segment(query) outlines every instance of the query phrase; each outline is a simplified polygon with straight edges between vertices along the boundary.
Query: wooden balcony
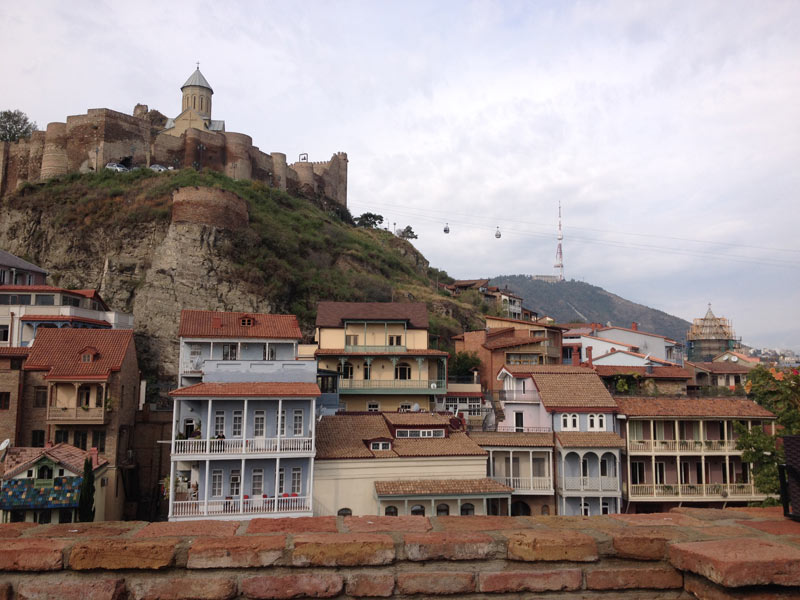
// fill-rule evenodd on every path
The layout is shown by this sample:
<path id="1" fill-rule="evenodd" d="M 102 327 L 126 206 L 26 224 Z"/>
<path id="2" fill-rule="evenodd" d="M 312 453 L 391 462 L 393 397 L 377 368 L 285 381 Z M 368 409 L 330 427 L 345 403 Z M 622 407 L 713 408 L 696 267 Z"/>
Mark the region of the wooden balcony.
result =
<path id="1" fill-rule="evenodd" d="M 515 493 L 539 493 L 543 492 L 553 494 L 553 483 L 551 478 L 547 477 L 509 477 L 495 476 L 491 478 L 498 482 L 513 488 Z"/>
<path id="2" fill-rule="evenodd" d="M 638 500 L 647 499 L 657 499 L 668 498 L 682 500 L 699 500 L 704 499 L 725 500 L 759 498 L 765 498 L 764 494 L 758 492 L 753 484 L 747 483 L 724 484 L 720 483 L 710 483 L 706 484 L 630 484 L 628 494 L 629 498 Z"/>
<path id="3" fill-rule="evenodd" d="M 693 454 L 715 454 L 737 452 L 735 440 L 703 440 L 628 440 L 628 450 L 631 454 L 642 453 L 649 454 L 653 453 L 658 454 L 676 454 L 680 453 Z"/>
<path id="4" fill-rule="evenodd" d="M 562 491 L 571 492 L 619 492 L 619 478 L 606 476 L 596 477 L 582 477 L 569 476 L 562 478 L 559 482 L 559 486 Z"/>
<path id="5" fill-rule="evenodd" d="M 283 437 L 281 438 L 219 439 L 190 439 L 174 441 L 174 456 L 205 455 L 219 458 L 228 455 L 257 454 L 308 453 L 314 450 L 313 437 Z"/>
<path id="6" fill-rule="evenodd" d="M 275 497 L 221 499 L 214 499 L 207 502 L 199 500 L 176 501 L 172 503 L 172 519 L 176 520 L 187 519 L 201 519 L 221 516 L 234 518 L 239 517 L 276 516 L 303 513 L 311 514 L 311 499 L 307 496 Z"/>
<path id="7" fill-rule="evenodd" d="M 397 394 L 434 394 L 438 395 L 446 393 L 446 382 L 442 380 L 414 379 L 389 379 L 385 380 L 375 379 L 339 379 L 339 392 L 346 394 L 363 394 L 372 393 Z"/>
<path id="8" fill-rule="evenodd" d="M 104 407 L 83 407 L 79 406 L 69 407 L 48 406 L 46 419 L 48 423 L 63 424 L 105 424 L 107 412 Z"/>

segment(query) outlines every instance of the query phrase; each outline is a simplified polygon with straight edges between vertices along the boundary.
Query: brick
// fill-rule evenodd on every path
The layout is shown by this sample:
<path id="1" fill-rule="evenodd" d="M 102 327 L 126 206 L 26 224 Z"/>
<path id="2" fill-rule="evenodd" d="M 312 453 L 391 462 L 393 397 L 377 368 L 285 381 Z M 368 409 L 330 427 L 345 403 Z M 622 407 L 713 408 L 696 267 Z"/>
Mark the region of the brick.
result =
<path id="1" fill-rule="evenodd" d="M 261 536 L 238 536 L 230 538 L 202 538 L 195 540 L 189 550 L 187 567 L 191 569 L 261 567 L 273 565 L 281 557 L 286 544 L 286 535 L 263 535 Z"/>
<path id="2" fill-rule="evenodd" d="M 0 524 L 0 538 L 15 538 L 20 536 L 25 530 L 37 527 L 36 523 L 4 523 Z"/>
<path id="3" fill-rule="evenodd" d="M 249 578 L 242 580 L 242 592 L 247 599 L 286 599 L 303 597 L 304 598 L 325 598 L 334 597 L 340 594 L 344 584 L 342 576 L 337 574 L 305 573 L 301 573 L 283 576 L 262 576 Z"/>
<path id="4" fill-rule="evenodd" d="M 479 574 L 479 584 L 478 591 L 486 593 L 544 592 L 549 591 L 570 591 L 580 589 L 582 585 L 582 573 L 580 569 L 562 569 L 558 570 L 530 571 L 507 571 L 491 573 L 483 572 Z"/>
<path id="5" fill-rule="evenodd" d="M 248 524 L 246 534 L 285 533 L 324 532 L 334 533 L 338 532 L 337 525 L 337 517 L 333 516 L 323 517 L 272 518 L 254 519 Z"/>
<path id="6" fill-rule="evenodd" d="M 420 534 L 408 534 L 404 536 L 405 552 L 407 560 L 414 561 L 421 561 L 442 559 L 447 560 L 466 560 L 485 559 L 492 554 L 493 539 L 486 534 L 473 532 L 460 533 L 456 532 L 433 532 Z"/>
<path id="7" fill-rule="evenodd" d="M 52 582 L 41 582 L 34 580 L 22 581 L 17 587 L 17 600 L 120 600 L 125 597 L 125 590 L 124 579 L 83 580 L 79 581 L 62 580 L 56 585 Z"/>
<path id="8" fill-rule="evenodd" d="M 132 598 L 136 600 L 228 600 L 237 596 L 238 592 L 236 581 L 233 577 L 203 577 L 193 574 L 189 576 L 165 578 L 153 578 L 141 579 L 129 584 Z"/>
<path id="9" fill-rule="evenodd" d="M 524 521 L 515 517 L 501 516 L 474 516 L 444 516 L 436 518 L 436 522 L 444 531 L 483 531 L 516 530 L 530 526 Z"/>
<path id="10" fill-rule="evenodd" d="M 686 539 L 686 534 L 680 529 L 673 527 L 632 527 L 611 532 L 613 546 L 618 556 L 641 560 L 663 560 L 667 555 L 667 544 L 672 541 L 681 541 Z"/>
<path id="11" fill-rule="evenodd" d="M 204 537 L 229 536 L 235 535 L 240 523 L 235 521 L 200 520 L 200 521 L 158 522 L 149 524 L 141 530 L 137 531 L 134 537 L 139 538 L 184 537 L 200 536 Z"/>
<path id="12" fill-rule="evenodd" d="M 165 568 L 173 564 L 177 544 L 181 541 L 176 538 L 162 538 L 150 540 L 131 540 L 109 539 L 79 541 L 74 545 L 70 554 L 69 563 L 70 568 L 74 570 L 105 569 L 111 570 L 126 569 L 158 569 Z"/>
<path id="13" fill-rule="evenodd" d="M 46 525 L 40 526 L 28 533 L 28 537 L 45 537 L 62 538 L 85 537 L 114 537 L 124 535 L 145 524 L 140 522 L 98 522 L 96 523 L 69 523 Z"/>
<path id="14" fill-rule="evenodd" d="M 626 514 L 619 514 L 611 515 L 609 517 L 633 526 L 665 526 L 702 527 L 707 524 L 702 521 L 687 515 L 671 512 L 669 513 Z"/>
<path id="15" fill-rule="evenodd" d="M 360 597 L 389 597 L 393 594 L 395 583 L 394 575 L 390 573 L 388 574 L 356 573 L 348 576 L 346 584 L 346 593 L 351 596 Z"/>
<path id="16" fill-rule="evenodd" d="M 63 568 L 63 551 L 67 545 L 66 541 L 51 539 L 32 539 L 25 538 L 5 540 L 0 544 L 0 571 L 46 571 L 59 570 Z"/>
<path id="17" fill-rule="evenodd" d="M 379 516 L 353 516 L 355 517 L 344 517 L 344 525 L 346 530 L 352 533 L 397 532 L 423 532 L 430 531 L 432 528 L 430 521 L 427 517 L 417 516 L 399 516 L 395 517 Z"/>
<path id="18" fill-rule="evenodd" d="M 684 589 L 701 600 L 784 600 L 795 599 L 799 596 L 797 588 L 783 590 L 773 587 L 767 589 L 749 588 L 742 590 L 722 588 L 704 578 L 687 572 L 684 577 Z"/>
<path id="19" fill-rule="evenodd" d="M 781 520 L 785 519 L 782 506 L 775 506 L 771 507 L 736 507 L 723 509 L 723 512 L 730 514 L 730 513 L 736 513 L 737 518 L 739 514 L 745 514 L 752 518 L 763 519 L 774 519 Z"/>
<path id="20" fill-rule="evenodd" d="M 586 575 L 588 589 L 605 590 L 636 589 L 666 589 L 681 588 L 683 584 L 683 574 L 671 567 L 649 567 L 617 567 L 589 570 Z"/>
<path id="21" fill-rule="evenodd" d="M 576 531 L 536 530 L 530 530 L 513 533 L 508 536 L 508 559 L 523 561 L 557 561 L 566 560 L 580 562 L 594 561 L 598 559 L 598 550 L 596 542 L 591 536 Z"/>
<path id="22" fill-rule="evenodd" d="M 393 540 L 388 535 L 370 534 L 300 534 L 294 538 L 294 549 L 292 555 L 292 565 L 297 566 L 348 566 L 389 564 L 395 561 L 395 552 Z"/>
<path id="23" fill-rule="evenodd" d="M 726 587 L 775 584 L 787 586 L 800 586 L 800 549 L 784 544 L 760 538 L 729 538 L 709 541 L 676 543 L 669 546 L 669 558 L 672 565 L 679 569 L 696 573 Z"/>
<path id="24" fill-rule="evenodd" d="M 781 520 L 768 520 L 764 521 L 750 520 L 739 520 L 735 523 L 774 535 L 800 535 L 800 522 L 784 518 Z"/>
<path id="25" fill-rule="evenodd" d="M 401 573 L 397 575 L 397 585 L 399 593 L 408 594 L 442 595 L 463 594 L 474 592 L 476 587 L 475 574 L 467 572 L 422 572 L 418 573 Z"/>

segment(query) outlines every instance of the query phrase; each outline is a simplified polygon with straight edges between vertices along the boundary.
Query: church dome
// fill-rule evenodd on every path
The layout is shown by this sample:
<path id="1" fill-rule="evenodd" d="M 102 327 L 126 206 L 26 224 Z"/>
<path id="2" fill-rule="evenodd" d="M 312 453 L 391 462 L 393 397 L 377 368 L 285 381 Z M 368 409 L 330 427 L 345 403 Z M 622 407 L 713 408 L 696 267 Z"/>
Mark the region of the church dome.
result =
<path id="1" fill-rule="evenodd" d="M 206 88 L 213 94 L 213 90 L 210 85 L 206 79 L 200 71 L 198 66 L 196 70 L 187 80 L 181 87 L 181 91 L 182 90 L 187 87 L 194 86 Z"/>

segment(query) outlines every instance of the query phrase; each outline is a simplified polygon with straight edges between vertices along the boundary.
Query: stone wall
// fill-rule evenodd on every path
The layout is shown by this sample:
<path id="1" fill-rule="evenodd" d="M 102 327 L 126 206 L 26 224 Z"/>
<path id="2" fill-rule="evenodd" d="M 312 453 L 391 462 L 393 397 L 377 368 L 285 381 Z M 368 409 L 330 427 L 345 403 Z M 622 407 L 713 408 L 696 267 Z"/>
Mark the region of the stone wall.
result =
<path id="1" fill-rule="evenodd" d="M 117 522 L 46 525 L 19 523 L 0 525 L 0 599 L 174 599 L 357 598 L 367 597 L 550 598 L 691 599 L 796 598 L 800 593 L 800 525 L 771 510 L 755 509 L 730 510 L 680 509 L 666 514 L 592 517 L 330 517 L 255 520 L 248 522 L 203 521 L 176 523 Z"/>
<path id="2" fill-rule="evenodd" d="M 178 189 L 173 193 L 172 216 L 172 223 L 184 223 L 205 224 L 228 230 L 235 230 L 247 227 L 249 222 L 249 214 L 246 202 L 236 194 L 221 189 L 201 187 L 191 187 Z"/>

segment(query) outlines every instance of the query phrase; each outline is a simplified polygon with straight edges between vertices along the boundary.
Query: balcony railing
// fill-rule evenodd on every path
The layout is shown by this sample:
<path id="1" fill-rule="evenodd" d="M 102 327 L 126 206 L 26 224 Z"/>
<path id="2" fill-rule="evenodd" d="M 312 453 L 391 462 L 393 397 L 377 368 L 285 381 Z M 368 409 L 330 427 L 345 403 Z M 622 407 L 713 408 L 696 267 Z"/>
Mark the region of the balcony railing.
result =
<path id="1" fill-rule="evenodd" d="M 404 345 L 345 345 L 345 352 L 368 353 L 406 353 L 408 348 Z"/>
<path id="2" fill-rule="evenodd" d="M 552 429 L 549 427 L 527 427 L 505 426 L 498 426 L 496 429 L 497 432 L 507 432 L 530 433 L 551 433 Z"/>
<path id="3" fill-rule="evenodd" d="M 178 501 L 173 502 L 173 517 L 177 518 L 188 517 L 197 517 L 227 515 L 248 515 L 286 513 L 311 512 L 310 498 L 306 496 L 292 496 L 294 497 L 235 499 L 217 499 L 206 502 L 200 500 Z"/>
<path id="4" fill-rule="evenodd" d="M 507 402 L 512 402 L 539 403 L 539 397 L 534 392 L 530 391 L 507 390 L 497 391 L 498 398 L 500 401 Z"/>
<path id="5" fill-rule="evenodd" d="M 655 497 L 690 498 L 719 498 L 740 497 L 759 496 L 763 495 L 756 490 L 753 484 L 747 483 L 724 484 L 720 483 L 711 483 L 707 484 L 633 484 L 629 486 L 629 494 L 630 498 Z"/>
<path id="6" fill-rule="evenodd" d="M 552 479 L 548 477 L 500 477 L 496 476 L 491 478 L 498 482 L 513 488 L 515 492 L 552 491 L 553 487 Z"/>
<path id="7" fill-rule="evenodd" d="M 599 477 L 568 477 L 562 479 L 560 487 L 566 491 L 605 491 L 614 492 L 619 491 L 619 479 L 616 477 L 603 476 Z"/>
<path id="8" fill-rule="evenodd" d="M 313 439 L 309 437 L 289 437 L 285 438 L 264 438 L 208 440 L 202 439 L 174 440 L 175 455 L 194 455 L 209 454 L 213 455 L 228 454 L 286 453 L 309 452 L 313 451 Z"/>
<path id="9" fill-rule="evenodd" d="M 628 444 L 630 452 L 659 453 L 675 453 L 679 452 L 692 453 L 709 453 L 732 452 L 736 451 L 736 440 L 707 440 L 703 441 L 697 440 L 629 440 Z"/>
<path id="10" fill-rule="evenodd" d="M 441 394 L 446 393 L 446 382 L 442 380 L 414 379 L 399 379 L 389 380 L 371 379 L 367 380 L 359 379 L 340 379 L 339 384 L 339 389 L 340 393 L 362 393 L 379 391 L 401 393 L 410 392 L 436 394 Z"/>
<path id="11" fill-rule="evenodd" d="M 82 407 L 78 406 L 72 407 L 47 406 L 47 421 L 51 422 L 70 423 L 104 423 L 106 416 L 106 409 L 103 407 Z"/>

